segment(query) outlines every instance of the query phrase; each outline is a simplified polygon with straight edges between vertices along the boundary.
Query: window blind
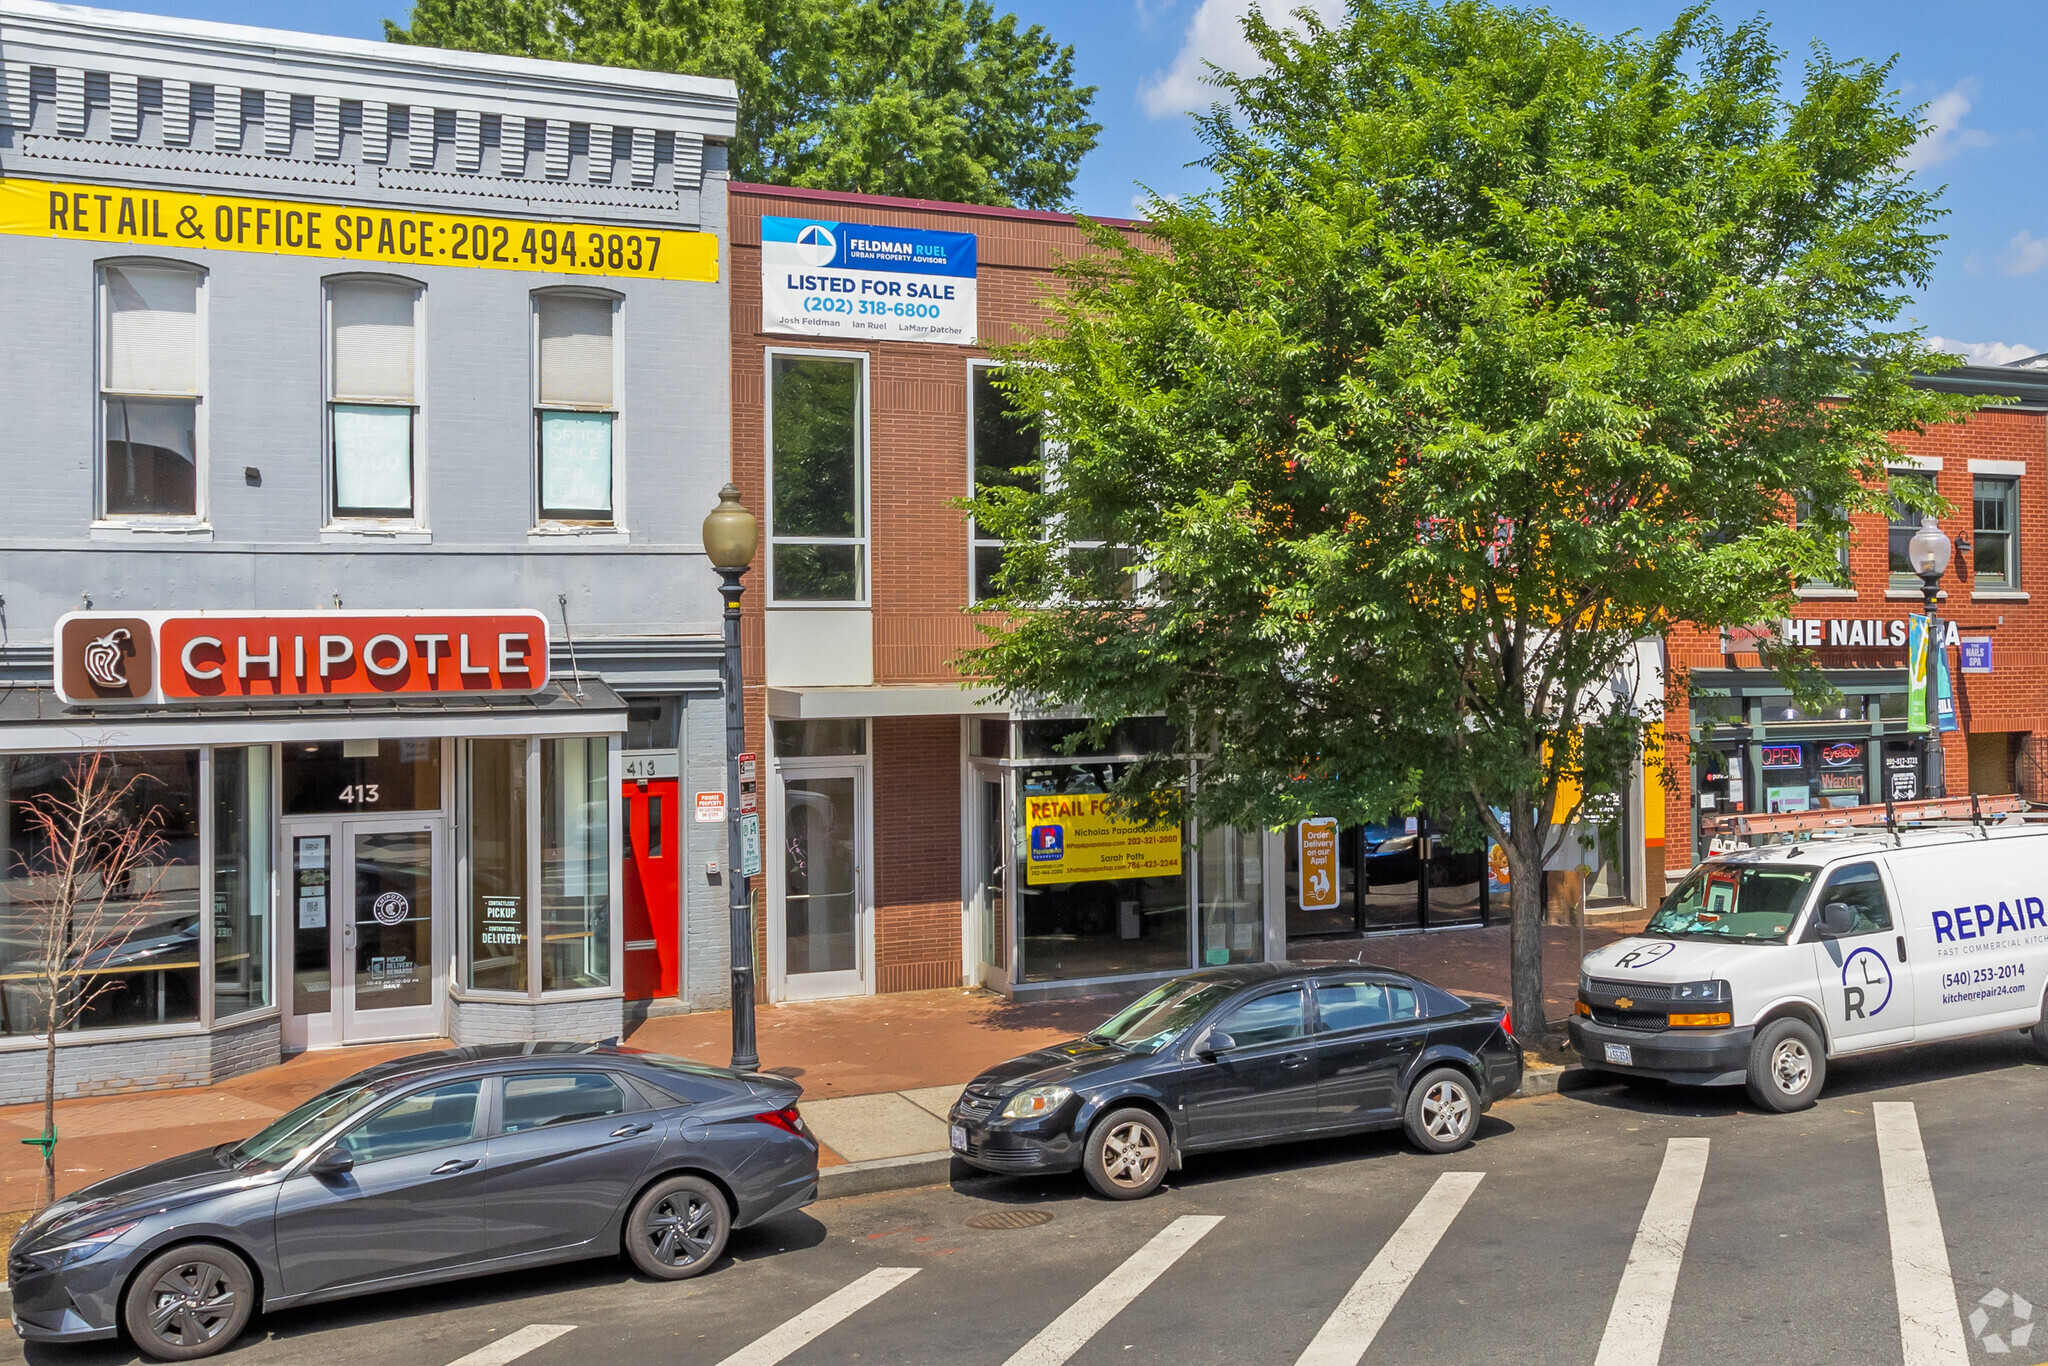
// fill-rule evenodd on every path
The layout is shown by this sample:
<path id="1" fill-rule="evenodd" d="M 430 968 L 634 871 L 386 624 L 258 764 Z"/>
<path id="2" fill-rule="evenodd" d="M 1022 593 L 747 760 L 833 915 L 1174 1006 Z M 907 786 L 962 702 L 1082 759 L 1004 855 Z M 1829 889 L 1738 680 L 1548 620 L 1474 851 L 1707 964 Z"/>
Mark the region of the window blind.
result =
<path id="1" fill-rule="evenodd" d="M 331 397 L 337 400 L 361 399 L 408 403 L 415 401 L 415 341 L 414 316 L 417 291 L 407 286 L 368 282 L 340 282 L 330 286 L 333 368 Z"/>
<path id="2" fill-rule="evenodd" d="M 539 369 L 539 395 L 541 404 L 608 407 L 614 404 L 613 367 L 613 306 L 610 299 L 544 295 L 538 299 Z"/>
<path id="3" fill-rule="evenodd" d="M 198 392 L 197 273 L 184 269 L 125 266 L 105 268 L 108 314 L 106 332 L 105 387 L 114 392 L 193 395 Z"/>

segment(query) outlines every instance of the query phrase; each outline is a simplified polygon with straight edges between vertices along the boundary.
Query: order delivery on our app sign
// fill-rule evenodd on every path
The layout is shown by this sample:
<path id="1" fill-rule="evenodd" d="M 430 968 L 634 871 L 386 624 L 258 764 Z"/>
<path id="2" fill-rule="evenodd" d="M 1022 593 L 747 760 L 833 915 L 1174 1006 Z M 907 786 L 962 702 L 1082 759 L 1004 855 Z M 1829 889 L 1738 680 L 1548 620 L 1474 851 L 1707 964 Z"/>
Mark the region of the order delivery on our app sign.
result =
<path id="1" fill-rule="evenodd" d="M 763 331 L 817 337 L 845 337 L 974 345 L 977 340 L 977 238 L 970 234 L 768 216 L 761 220 Z"/>

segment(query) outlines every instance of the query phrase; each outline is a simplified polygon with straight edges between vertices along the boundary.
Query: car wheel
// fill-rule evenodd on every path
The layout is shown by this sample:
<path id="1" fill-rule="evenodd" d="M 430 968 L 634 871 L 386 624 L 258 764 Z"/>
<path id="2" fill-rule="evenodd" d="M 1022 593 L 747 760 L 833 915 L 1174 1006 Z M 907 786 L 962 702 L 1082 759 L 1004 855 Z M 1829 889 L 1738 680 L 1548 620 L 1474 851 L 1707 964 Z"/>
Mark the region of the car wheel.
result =
<path id="1" fill-rule="evenodd" d="M 712 1183 L 697 1177 L 676 1176 L 657 1183 L 641 1196 L 628 1215 L 625 1239 L 626 1254 L 639 1270 L 658 1279 L 678 1280 L 696 1276 L 714 1264 L 723 1253 L 731 1228 L 731 1213 L 721 1192 Z"/>
<path id="2" fill-rule="evenodd" d="M 1796 1017 L 1773 1021 L 1758 1031 L 1748 1058 L 1746 1089 L 1752 1100 L 1761 1108 L 1782 1113 L 1802 1110 L 1815 1104 L 1824 1083 L 1826 1072 L 1825 1049 L 1817 1032 Z"/>
<path id="3" fill-rule="evenodd" d="M 1404 1128 L 1411 1142 L 1428 1152 L 1443 1154 L 1457 1151 L 1470 1145 L 1481 1109 L 1471 1079 L 1459 1070 L 1445 1068 L 1427 1073 L 1410 1090 L 1404 1110 Z"/>
<path id="4" fill-rule="evenodd" d="M 1167 1165 L 1168 1142 L 1163 1123 L 1152 1113 L 1135 1107 L 1115 1110 L 1098 1122 L 1090 1132 L 1084 1152 L 1084 1173 L 1096 1192 L 1113 1199 L 1126 1200 L 1144 1197 L 1155 1191 L 1163 1181 Z"/>
<path id="5" fill-rule="evenodd" d="M 140 1352 L 156 1360 L 183 1361 L 206 1357 L 225 1348 L 239 1336 L 255 1313 L 254 1278 L 241 1256 L 218 1244 L 200 1243 L 173 1248 L 149 1260 L 134 1277 L 123 1299 L 122 1321 Z"/>

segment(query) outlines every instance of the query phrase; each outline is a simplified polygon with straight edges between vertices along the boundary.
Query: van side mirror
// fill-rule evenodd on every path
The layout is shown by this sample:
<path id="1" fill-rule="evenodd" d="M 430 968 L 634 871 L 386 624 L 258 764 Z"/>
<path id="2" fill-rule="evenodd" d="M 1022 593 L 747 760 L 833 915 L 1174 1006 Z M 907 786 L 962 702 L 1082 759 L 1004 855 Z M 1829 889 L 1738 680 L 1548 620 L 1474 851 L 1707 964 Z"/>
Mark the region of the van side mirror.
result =
<path id="1" fill-rule="evenodd" d="M 351 1171 L 354 1165 L 352 1156 L 339 1146 L 330 1146 L 313 1159 L 306 1169 L 309 1174 L 322 1179 L 343 1175 Z"/>
<path id="2" fill-rule="evenodd" d="M 1855 908 L 1849 904 L 1837 901 L 1827 903 L 1821 908 L 1820 921 L 1823 932 L 1830 937 L 1843 937 L 1853 932 L 1857 917 Z"/>
<path id="3" fill-rule="evenodd" d="M 1237 1046 L 1233 1037 L 1224 1031 L 1216 1030 L 1210 1032 L 1196 1050 L 1196 1055 L 1206 1061 L 1213 1061 L 1218 1054 L 1230 1052 Z"/>

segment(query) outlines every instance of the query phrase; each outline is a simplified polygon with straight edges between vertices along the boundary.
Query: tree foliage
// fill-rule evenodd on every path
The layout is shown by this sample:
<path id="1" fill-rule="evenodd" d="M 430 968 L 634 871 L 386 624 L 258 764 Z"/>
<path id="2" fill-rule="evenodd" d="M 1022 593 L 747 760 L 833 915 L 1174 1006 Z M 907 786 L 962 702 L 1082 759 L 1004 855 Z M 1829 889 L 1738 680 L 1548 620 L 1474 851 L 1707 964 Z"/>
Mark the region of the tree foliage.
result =
<path id="1" fill-rule="evenodd" d="M 1170 760 L 1131 774 L 1123 795 L 1153 809 L 1186 799 L 1205 820 L 1271 827 L 1314 813 L 1360 822 L 1399 808 L 1456 818 L 1460 840 L 1502 839 L 1513 878 L 1515 1017 L 1525 1037 L 1541 1030 L 1541 863 L 1564 829 L 1549 822 L 1560 792 L 1621 790 L 1655 714 L 1620 702 L 1640 642 L 1682 622 L 1713 629 L 1777 616 L 1799 577 L 1830 577 L 1847 513 L 1881 507 L 1889 434 L 1959 417 L 1969 403 L 1911 386 L 1911 375 L 1948 366 L 1899 315 L 1934 260 L 1936 200 L 1897 167 L 1918 129 L 1889 87 L 1889 67 L 1813 52 L 1791 81 L 1761 22 L 1726 28 L 1695 8 L 1658 36 L 1602 37 L 1540 11 L 1421 0 L 1354 0 L 1341 24 L 1245 22 L 1264 69 L 1217 79 L 1230 101 L 1199 121 L 1220 188 L 1181 202 L 1153 201 L 1148 241 L 1100 231 L 1097 253 L 1069 266 L 1049 334 L 1018 349 L 1005 383 L 1047 422 L 1049 479 L 981 494 L 973 515 L 1007 538 L 1002 623 L 971 664 L 1009 696 L 1074 707 L 1105 724 L 1136 714 L 1164 714 L 1207 759 L 1193 793 L 1173 793 Z M 1062 543 L 1099 537 L 1113 550 L 1074 555 Z"/>
<path id="2" fill-rule="evenodd" d="M 731 169 L 739 179 L 792 186 L 1048 209 L 1063 207 L 1079 163 L 1101 130 L 1087 115 L 1095 88 L 1073 85 L 1073 49 L 978 0 L 415 0 L 408 26 L 385 22 L 391 41 L 730 78 L 739 86 L 740 108 Z"/>

